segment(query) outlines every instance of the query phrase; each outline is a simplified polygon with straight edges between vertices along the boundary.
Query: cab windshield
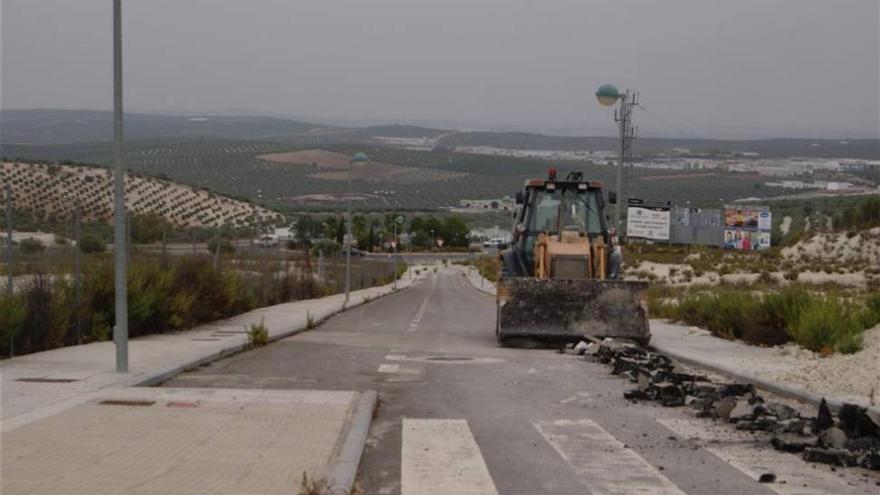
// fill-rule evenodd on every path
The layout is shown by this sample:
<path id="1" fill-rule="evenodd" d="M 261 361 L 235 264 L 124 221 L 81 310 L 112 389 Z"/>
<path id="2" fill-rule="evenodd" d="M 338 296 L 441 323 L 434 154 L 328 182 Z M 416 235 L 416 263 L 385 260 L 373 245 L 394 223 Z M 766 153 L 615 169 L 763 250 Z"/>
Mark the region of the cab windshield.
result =
<path id="1" fill-rule="evenodd" d="M 592 235 L 603 233 L 598 203 L 598 192 L 593 191 L 560 190 L 550 191 L 544 190 L 534 193 L 533 214 L 527 230 L 534 232 L 558 233 L 562 230 L 585 232 Z"/>

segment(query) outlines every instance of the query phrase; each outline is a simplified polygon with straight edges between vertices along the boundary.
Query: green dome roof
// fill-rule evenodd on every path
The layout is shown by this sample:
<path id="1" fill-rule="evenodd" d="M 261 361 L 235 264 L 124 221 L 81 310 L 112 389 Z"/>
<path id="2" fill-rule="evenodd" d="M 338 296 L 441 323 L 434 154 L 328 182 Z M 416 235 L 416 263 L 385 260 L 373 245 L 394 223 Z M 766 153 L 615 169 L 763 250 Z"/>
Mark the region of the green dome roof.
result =
<path id="1" fill-rule="evenodd" d="M 368 159 L 367 155 L 362 152 L 358 152 L 352 157 L 352 161 L 355 162 L 366 162 L 369 160 Z"/>
<path id="2" fill-rule="evenodd" d="M 596 92 L 596 97 L 600 99 L 618 99 L 620 95 L 619 90 L 614 86 L 610 84 L 605 84 L 600 87 Z"/>

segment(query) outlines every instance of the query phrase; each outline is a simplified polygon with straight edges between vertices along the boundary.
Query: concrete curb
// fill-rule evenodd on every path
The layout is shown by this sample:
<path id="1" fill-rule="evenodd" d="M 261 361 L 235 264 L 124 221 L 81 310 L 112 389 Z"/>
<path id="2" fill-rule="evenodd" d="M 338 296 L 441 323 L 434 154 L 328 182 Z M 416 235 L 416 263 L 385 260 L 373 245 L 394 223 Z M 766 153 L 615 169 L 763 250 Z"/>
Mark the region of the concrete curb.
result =
<path id="1" fill-rule="evenodd" d="M 488 280 L 483 277 L 477 272 L 472 273 L 469 267 L 464 267 L 462 273 L 473 288 L 479 291 L 492 296 L 495 297 L 496 295 L 495 283 Z M 474 278 L 480 280 L 479 284 L 474 281 Z"/>
<path id="2" fill-rule="evenodd" d="M 246 343 L 232 345 L 219 351 L 197 359 L 180 364 L 152 374 L 131 386 L 155 386 L 171 379 L 183 372 L 251 349 L 250 345 Z M 342 305 L 337 309 L 331 311 L 320 317 L 315 312 L 313 324 L 316 327 L 335 315 L 385 296 L 396 293 L 409 287 L 410 285 L 401 288 L 391 289 L 387 292 L 368 299 L 362 297 L 359 302 L 351 300 L 348 306 Z M 294 325 L 288 329 L 270 335 L 267 342 L 271 343 L 297 334 L 309 329 L 307 320 L 305 323 Z"/>
<path id="3" fill-rule="evenodd" d="M 810 393 L 799 388 L 773 382 L 723 366 L 702 361 L 683 355 L 673 350 L 665 349 L 652 343 L 654 349 L 681 363 L 723 375 L 738 381 L 753 384 L 758 388 L 783 397 L 818 406 L 823 398 Z M 832 398 L 824 397 L 831 409 L 836 412 L 842 407 L 844 401 Z M 872 406 L 866 406 L 871 410 L 880 414 L 880 408 Z"/>
<path id="4" fill-rule="evenodd" d="M 333 461 L 329 477 L 330 486 L 334 493 L 349 494 L 352 490 L 374 412 L 378 403 L 378 392 L 369 389 L 361 394 L 345 439 Z"/>

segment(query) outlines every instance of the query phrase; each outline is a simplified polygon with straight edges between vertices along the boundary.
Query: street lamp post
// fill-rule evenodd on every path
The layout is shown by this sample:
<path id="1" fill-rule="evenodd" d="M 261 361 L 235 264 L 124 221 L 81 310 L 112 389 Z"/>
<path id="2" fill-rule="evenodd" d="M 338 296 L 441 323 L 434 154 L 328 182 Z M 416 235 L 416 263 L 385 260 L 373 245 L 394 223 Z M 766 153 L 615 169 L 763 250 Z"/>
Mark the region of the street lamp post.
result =
<path id="1" fill-rule="evenodd" d="M 115 295 L 115 323 L 113 331 L 113 338 L 116 349 L 116 371 L 120 373 L 128 373 L 128 318 L 127 295 L 127 251 L 124 171 L 122 146 L 123 134 L 123 106 L 121 24 L 121 0 L 113 0 L 113 110 L 114 132 L 113 152 L 114 170 L 114 221 Z"/>
<path id="2" fill-rule="evenodd" d="M 393 223 L 393 242 L 392 240 L 393 256 L 394 260 L 393 261 L 393 289 L 394 287 L 396 290 L 398 265 L 397 252 L 397 246 L 398 242 L 397 229 L 398 225 L 402 225 L 405 219 L 401 216 L 397 216 Z"/>
<path id="3" fill-rule="evenodd" d="M 617 201 L 615 212 L 615 224 L 618 234 L 621 230 L 622 203 L 626 198 L 623 179 L 626 157 L 630 149 L 631 143 L 634 137 L 634 129 L 631 123 L 632 108 L 638 104 L 638 94 L 627 91 L 621 94 L 614 85 L 606 84 L 597 89 L 595 96 L 602 106 L 613 106 L 619 102 L 619 110 L 615 110 L 615 120 L 619 128 L 619 165 L 616 183 Z"/>
<path id="4" fill-rule="evenodd" d="M 364 153 L 358 152 L 352 158 L 349 163 L 348 186 L 347 216 L 346 223 L 347 239 L 345 239 L 346 261 L 345 284 L 345 300 L 344 304 L 347 308 L 350 298 L 351 261 L 352 227 L 352 184 L 353 166 L 355 162 L 360 163 L 365 163 L 369 160 Z"/>

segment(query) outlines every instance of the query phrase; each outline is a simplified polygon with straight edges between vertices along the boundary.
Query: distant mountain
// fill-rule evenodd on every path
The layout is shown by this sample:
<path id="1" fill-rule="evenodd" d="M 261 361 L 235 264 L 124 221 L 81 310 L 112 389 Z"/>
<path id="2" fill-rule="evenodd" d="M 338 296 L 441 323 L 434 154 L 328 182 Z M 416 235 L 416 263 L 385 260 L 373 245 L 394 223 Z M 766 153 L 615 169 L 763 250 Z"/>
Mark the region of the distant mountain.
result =
<path id="1" fill-rule="evenodd" d="M 270 117 L 245 117 L 215 116 L 195 114 L 187 116 L 126 113 L 124 121 L 126 139 L 177 139 L 212 138 L 277 139 L 282 140 L 318 129 L 321 125 Z M 4 143 L 31 144 L 63 144 L 112 140 L 113 132 L 112 112 L 83 110 L 47 110 L 5 110 L 0 113 L 0 140 Z"/>
<path id="2" fill-rule="evenodd" d="M 125 136 L 128 141 L 154 140 L 191 141 L 197 139 L 219 139 L 250 140 L 291 145 L 302 148 L 352 144 L 387 145 L 389 141 L 376 138 L 421 139 L 441 149 L 480 146 L 526 150 L 615 150 L 618 142 L 612 137 L 571 137 L 522 132 L 494 131 L 460 131 L 400 124 L 359 127 L 348 127 L 306 122 L 281 117 L 256 115 L 238 116 L 225 112 L 219 113 L 176 115 L 133 113 L 125 115 Z M 678 139 L 645 137 L 636 140 L 635 153 L 650 154 L 663 153 L 675 148 L 686 148 L 695 153 L 722 152 L 756 152 L 761 157 L 788 157 L 792 156 L 869 159 L 880 159 L 880 139 L 841 140 L 823 139 L 774 139 L 752 140 Z M 107 142 L 112 138 L 112 114 L 104 111 L 62 110 L 5 110 L 0 113 L 0 145 L 42 145 Z"/>

